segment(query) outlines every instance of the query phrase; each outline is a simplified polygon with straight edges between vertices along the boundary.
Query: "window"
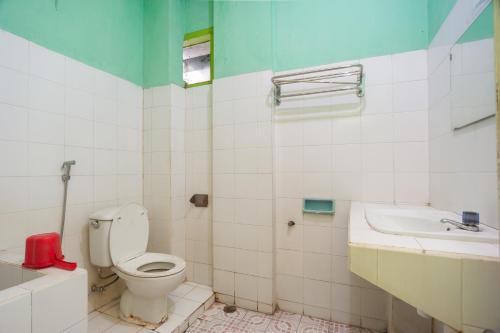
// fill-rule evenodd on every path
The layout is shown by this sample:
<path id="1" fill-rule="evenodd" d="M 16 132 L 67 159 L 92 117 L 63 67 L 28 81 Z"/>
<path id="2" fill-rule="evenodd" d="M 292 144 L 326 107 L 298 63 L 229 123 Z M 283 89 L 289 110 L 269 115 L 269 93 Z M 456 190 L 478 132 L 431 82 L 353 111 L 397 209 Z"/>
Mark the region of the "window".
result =
<path id="1" fill-rule="evenodd" d="M 212 39 L 212 28 L 203 30 L 187 34 L 184 39 L 183 56 L 183 78 L 186 87 L 196 86 L 211 83 L 213 78 Z"/>

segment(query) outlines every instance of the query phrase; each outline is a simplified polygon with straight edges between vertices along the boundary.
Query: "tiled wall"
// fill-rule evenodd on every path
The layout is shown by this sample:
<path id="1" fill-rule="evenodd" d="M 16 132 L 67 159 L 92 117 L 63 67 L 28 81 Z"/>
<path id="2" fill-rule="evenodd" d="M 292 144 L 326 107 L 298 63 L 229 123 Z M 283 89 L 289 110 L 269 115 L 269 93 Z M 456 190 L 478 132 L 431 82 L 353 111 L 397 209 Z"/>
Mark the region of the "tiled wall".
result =
<path id="1" fill-rule="evenodd" d="M 150 221 L 150 231 L 149 250 L 177 255 L 185 259 L 187 263 L 187 276 L 188 280 L 207 285 L 212 285 L 212 242 L 211 231 L 212 197 L 209 198 L 209 208 L 197 208 L 188 201 L 194 193 L 211 194 L 211 85 L 186 90 L 175 85 L 169 85 L 144 90 L 144 203 L 148 209 Z"/>
<path id="2" fill-rule="evenodd" d="M 263 312 L 271 312 L 274 304 L 273 269 L 273 161 L 272 109 L 269 100 L 271 71 L 266 71 L 215 80 L 213 87 L 213 241 L 214 288 L 222 301 Z"/>
<path id="3" fill-rule="evenodd" d="M 276 176 L 277 180 L 276 201 L 277 210 L 276 227 L 276 285 L 279 308 L 363 326 L 380 329 L 386 326 L 386 303 L 387 297 L 385 293 L 349 272 L 347 252 L 347 229 L 350 201 L 426 204 L 428 200 L 427 103 L 427 66 L 426 51 L 416 51 L 361 60 L 366 74 L 366 96 L 360 105 L 358 111 L 346 116 L 337 117 L 334 112 L 343 112 L 343 106 L 334 107 L 323 117 L 308 117 L 307 113 L 317 107 L 318 99 L 303 99 L 292 103 L 304 119 L 280 121 L 276 123 Z M 337 207 L 335 216 L 302 214 L 302 198 L 332 198 L 336 200 Z M 335 103 L 344 96 L 327 98 L 327 104 Z M 289 228 L 287 224 L 291 219 L 297 224 Z M 284 101 L 278 112 L 288 104 Z"/>
<path id="4" fill-rule="evenodd" d="M 489 67 L 493 70 L 493 39 L 488 39 L 464 44 L 454 48 L 454 54 L 452 62 L 447 54 L 439 58 L 442 49 L 430 47 L 429 52 L 429 62 L 432 58 L 436 64 L 429 67 L 429 131 L 430 171 L 430 199 L 433 207 L 460 212 L 466 210 L 478 211 L 481 217 L 481 221 L 495 228 L 499 228 L 497 207 L 496 124 L 493 118 L 459 130 L 453 130 L 452 98 L 453 94 L 450 82 L 451 73 L 468 72 L 470 84 L 477 85 L 472 82 L 471 74 L 483 72 Z M 495 92 L 493 86 L 492 89 L 482 89 L 483 100 L 495 100 Z M 440 59 L 439 63 L 434 59 Z"/>
<path id="5" fill-rule="evenodd" d="M 68 260 L 74 260 L 89 271 L 89 283 L 98 282 L 95 269 L 90 265 L 88 253 L 88 216 L 93 210 L 130 201 L 142 203 L 142 167 L 141 163 L 142 119 L 142 89 L 128 82 L 41 47 L 4 31 L 0 31 L 0 151 L 2 158 L 0 165 L 0 248 L 19 248 L 20 252 L 24 251 L 24 239 L 31 234 L 60 230 L 63 190 L 61 178 L 61 165 L 64 160 L 76 160 L 76 165 L 72 169 L 68 193 L 68 206 L 63 244 L 63 249 Z M 89 304 L 91 309 L 116 296 L 120 285 L 111 287 L 104 295 L 92 295 Z"/>
<path id="6" fill-rule="evenodd" d="M 148 247 L 149 251 L 173 254 L 185 258 L 185 225 L 184 221 L 186 204 L 185 183 L 186 179 L 185 162 L 185 90 L 173 84 L 164 86 L 144 90 L 144 204 L 148 211 L 149 216 L 150 236 Z"/>
<path id="7" fill-rule="evenodd" d="M 212 188 L 212 91 L 211 85 L 189 88 L 186 92 L 186 189 L 186 200 L 190 199 L 193 194 L 209 194 L 209 207 L 195 207 L 192 203 L 187 203 L 186 216 L 186 255 L 188 280 L 210 286 L 212 285 L 212 209 L 213 205 Z"/>

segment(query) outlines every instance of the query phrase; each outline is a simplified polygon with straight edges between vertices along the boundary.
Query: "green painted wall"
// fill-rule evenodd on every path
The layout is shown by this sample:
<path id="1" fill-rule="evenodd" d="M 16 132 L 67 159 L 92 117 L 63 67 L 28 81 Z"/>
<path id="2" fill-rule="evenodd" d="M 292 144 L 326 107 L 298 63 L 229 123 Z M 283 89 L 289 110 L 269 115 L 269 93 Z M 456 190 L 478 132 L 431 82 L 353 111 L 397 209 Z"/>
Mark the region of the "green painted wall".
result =
<path id="1" fill-rule="evenodd" d="M 214 1 L 215 77 L 217 78 L 272 68 L 277 71 L 318 65 L 340 61 L 427 48 L 427 0 L 302 0 L 280 1 Z"/>
<path id="2" fill-rule="evenodd" d="M 185 0 L 185 32 L 187 33 L 209 28 L 213 26 L 213 0 Z"/>
<path id="3" fill-rule="evenodd" d="M 458 0 L 428 0 L 428 38 L 429 44 L 439 30 L 444 21 Z"/>
<path id="4" fill-rule="evenodd" d="M 493 3 L 490 3 L 484 10 L 476 19 L 472 25 L 468 29 L 460 38 L 457 43 L 463 43 L 483 39 L 488 38 L 492 38 L 494 34 L 493 9 Z"/>
<path id="5" fill-rule="evenodd" d="M 144 75 L 143 84 L 146 88 L 174 83 L 180 86 L 183 86 L 182 73 L 182 48 L 184 33 L 184 0 L 144 0 Z"/>
<path id="6" fill-rule="evenodd" d="M 143 79 L 143 57 L 142 53 L 143 37 L 143 0 L 57 0 L 0 0 L 0 28 L 30 40 L 45 47 L 140 85 Z"/>
<path id="7" fill-rule="evenodd" d="M 349 0 L 315 0 L 301 1 L 279 1 L 273 2 L 273 36 L 274 54 L 273 69 L 277 71 L 311 66 L 347 60 L 427 48 L 427 0 Z"/>
<path id="8" fill-rule="evenodd" d="M 218 78 L 267 69 L 272 68 L 271 11 L 271 1 L 214 1 L 214 64 L 215 70 L 214 77 Z"/>
<path id="9" fill-rule="evenodd" d="M 204 29 L 212 26 L 212 0 L 144 0 L 144 86 L 146 88 L 174 83 L 180 86 L 184 85 L 182 77 L 182 50 L 185 33 Z"/>
<path id="10" fill-rule="evenodd" d="M 434 36 L 457 0 L 296 0 L 282 1 L 260 0 L 248 1 L 226 0 L 0 0 L 0 28 L 21 36 L 55 51 L 136 83 L 149 87 L 174 83 L 182 86 L 182 46 L 183 34 L 214 26 L 215 78 L 268 69 L 278 71 L 425 48 Z M 492 33 L 491 5 L 477 20 L 460 41 L 489 37 Z"/>

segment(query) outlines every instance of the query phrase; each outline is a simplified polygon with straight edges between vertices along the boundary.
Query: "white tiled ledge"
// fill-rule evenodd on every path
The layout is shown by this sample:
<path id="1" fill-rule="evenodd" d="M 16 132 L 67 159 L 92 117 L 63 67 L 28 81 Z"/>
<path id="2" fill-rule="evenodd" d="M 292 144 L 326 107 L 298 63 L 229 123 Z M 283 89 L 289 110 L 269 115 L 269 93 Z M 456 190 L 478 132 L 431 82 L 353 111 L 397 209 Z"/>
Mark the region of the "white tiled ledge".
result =
<path id="1" fill-rule="evenodd" d="M 433 255 L 438 255 L 459 258 L 466 258 L 487 260 L 500 261 L 500 253 L 499 244 L 472 242 L 425 238 L 387 234 L 379 232 L 370 227 L 365 218 L 364 211 L 364 203 L 360 202 L 352 202 L 351 206 L 349 226 L 349 245 L 354 246 L 359 246 L 371 248 L 384 249 L 424 254 Z M 429 207 L 421 207 L 421 209 L 433 209 Z"/>
<path id="2" fill-rule="evenodd" d="M 22 333 L 51 332 L 86 332 L 87 326 L 87 271 L 78 267 L 75 271 L 67 271 L 55 268 L 46 268 L 38 270 L 22 270 L 22 277 L 18 284 L 6 289 L 0 290 L 0 316 L 5 315 L 0 321 L 0 331 L 3 331 L 2 327 Z M 13 269 L 20 269 L 23 261 L 23 256 L 9 251 L 0 251 L 0 265 L 11 265 Z M 25 280 L 25 274 L 30 275 Z"/>

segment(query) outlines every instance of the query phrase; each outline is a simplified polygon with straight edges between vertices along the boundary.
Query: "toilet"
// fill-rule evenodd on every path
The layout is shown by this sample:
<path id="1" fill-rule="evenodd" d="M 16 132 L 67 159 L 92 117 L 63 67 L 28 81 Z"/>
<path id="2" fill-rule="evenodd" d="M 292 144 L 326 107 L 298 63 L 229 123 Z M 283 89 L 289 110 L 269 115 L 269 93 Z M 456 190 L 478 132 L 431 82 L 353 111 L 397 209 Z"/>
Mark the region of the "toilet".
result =
<path id="1" fill-rule="evenodd" d="M 176 256 L 167 254 L 146 252 L 149 234 L 149 227 L 147 210 L 140 205 L 131 203 L 121 206 L 102 209 L 90 215 L 89 230 L 89 242 L 91 263 L 96 266 L 111 268 L 120 278 L 124 280 L 127 288 L 122 294 L 120 304 L 120 315 L 122 319 L 138 324 L 159 325 L 167 319 L 168 301 L 167 295 L 185 280 L 185 270 L 186 264 L 184 260 Z"/>

